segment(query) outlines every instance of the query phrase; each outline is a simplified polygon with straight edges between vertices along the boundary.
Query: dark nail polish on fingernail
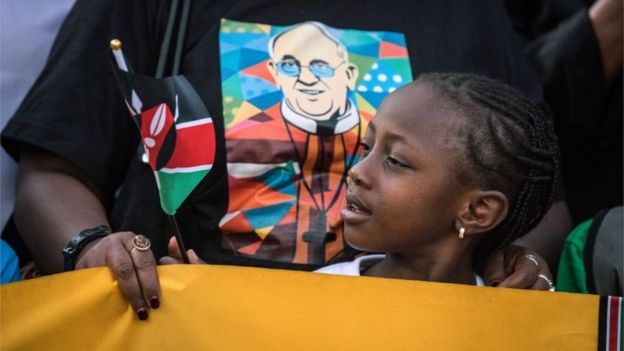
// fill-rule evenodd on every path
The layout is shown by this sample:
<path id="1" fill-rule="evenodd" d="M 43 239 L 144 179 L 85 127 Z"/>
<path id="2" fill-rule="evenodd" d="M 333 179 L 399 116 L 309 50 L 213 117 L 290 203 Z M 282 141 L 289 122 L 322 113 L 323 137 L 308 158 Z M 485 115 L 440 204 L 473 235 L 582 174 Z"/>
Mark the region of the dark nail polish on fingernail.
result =
<path id="1" fill-rule="evenodd" d="M 156 309 L 159 308 L 160 304 L 159 298 L 156 296 L 154 296 L 149 299 L 149 304 L 152 309 Z"/>
<path id="2" fill-rule="evenodd" d="M 497 281 L 494 281 L 490 283 L 490 286 L 495 287 L 499 285 L 501 283 Z"/>
<path id="3" fill-rule="evenodd" d="M 143 308 L 141 308 L 136 311 L 136 313 L 137 315 L 140 320 L 146 320 L 148 317 L 148 313 L 147 309 Z"/>

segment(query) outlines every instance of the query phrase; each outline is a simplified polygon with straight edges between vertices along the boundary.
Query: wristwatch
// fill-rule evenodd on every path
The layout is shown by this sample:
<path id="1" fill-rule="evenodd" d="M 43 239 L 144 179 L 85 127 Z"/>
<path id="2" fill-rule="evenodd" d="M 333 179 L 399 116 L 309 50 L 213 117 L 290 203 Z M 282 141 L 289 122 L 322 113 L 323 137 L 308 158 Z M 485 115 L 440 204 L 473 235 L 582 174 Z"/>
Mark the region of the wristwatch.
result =
<path id="1" fill-rule="evenodd" d="M 62 251 L 64 258 L 64 271 L 70 271 L 75 269 L 76 259 L 78 255 L 87 243 L 110 234 L 110 228 L 106 225 L 102 225 L 84 230 L 72 238 L 67 245 Z"/>

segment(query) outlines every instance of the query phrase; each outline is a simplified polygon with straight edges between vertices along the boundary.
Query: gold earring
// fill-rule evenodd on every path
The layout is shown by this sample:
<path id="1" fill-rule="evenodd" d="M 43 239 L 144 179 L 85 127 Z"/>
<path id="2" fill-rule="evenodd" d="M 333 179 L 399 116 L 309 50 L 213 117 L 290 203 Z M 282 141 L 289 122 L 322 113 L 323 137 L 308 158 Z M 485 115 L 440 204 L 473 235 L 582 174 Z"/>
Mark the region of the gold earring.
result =
<path id="1" fill-rule="evenodd" d="M 459 236 L 458 234 L 459 239 L 463 239 L 464 237 L 465 232 L 465 228 L 463 227 L 464 226 L 460 227 L 459 232 Z"/>

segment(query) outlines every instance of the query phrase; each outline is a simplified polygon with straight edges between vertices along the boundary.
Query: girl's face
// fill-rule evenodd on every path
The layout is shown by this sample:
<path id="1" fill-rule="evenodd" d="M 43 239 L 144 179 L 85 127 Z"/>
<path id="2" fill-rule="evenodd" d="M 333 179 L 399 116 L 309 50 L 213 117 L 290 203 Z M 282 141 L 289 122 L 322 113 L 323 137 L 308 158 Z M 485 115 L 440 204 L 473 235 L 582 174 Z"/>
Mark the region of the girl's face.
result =
<path id="1" fill-rule="evenodd" d="M 363 143 L 364 157 L 350 172 L 350 181 L 347 197 L 347 205 L 341 212 L 345 225 L 345 238 L 353 247 L 367 251 L 402 253 L 406 254 L 438 249 L 443 240 L 458 240 L 454 223 L 458 216 L 461 196 L 466 189 L 456 180 L 462 154 L 456 145 L 458 125 L 461 121 L 456 112 L 435 105 L 435 94 L 425 86 L 411 84 L 388 96 L 368 129 Z"/>

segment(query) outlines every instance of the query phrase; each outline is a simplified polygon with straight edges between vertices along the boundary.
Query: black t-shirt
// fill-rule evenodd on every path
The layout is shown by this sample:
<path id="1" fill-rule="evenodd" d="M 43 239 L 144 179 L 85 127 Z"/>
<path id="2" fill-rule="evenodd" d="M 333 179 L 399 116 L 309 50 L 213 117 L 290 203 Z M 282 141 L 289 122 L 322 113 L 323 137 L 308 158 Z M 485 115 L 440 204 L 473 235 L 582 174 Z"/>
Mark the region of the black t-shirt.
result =
<path id="1" fill-rule="evenodd" d="M 246 62 L 259 54 L 258 63 L 266 59 L 268 37 L 297 24 L 312 21 L 327 37 L 340 42 L 349 53 L 348 62 L 334 65 L 329 72 L 352 68 L 351 62 L 360 69 L 357 81 L 352 87 L 346 106 L 358 105 L 360 115 L 370 119 L 380 98 L 368 94 L 371 90 L 388 92 L 394 90 L 388 84 L 401 82 L 424 72 L 471 72 L 499 79 L 519 88 L 532 98 L 541 99 L 541 90 L 526 63 L 503 8 L 496 1 L 348 1 L 223 1 L 193 1 L 180 69 L 204 101 L 214 120 L 218 151 L 212 172 L 203 180 L 181 207 L 176 215 L 187 246 L 194 249 L 208 262 L 304 269 L 316 268 L 319 262 L 298 262 L 291 251 L 284 259 L 273 260 L 244 254 L 257 249 L 253 245 L 232 247 L 224 244 L 220 226 L 235 214 L 227 189 L 237 182 L 229 179 L 226 164 L 226 130 L 240 115 L 229 116 L 231 81 L 223 77 L 231 77 L 232 59 L 247 74 L 265 79 L 252 87 L 270 90 L 265 97 L 255 100 L 254 92 L 241 91 L 234 101 L 252 102 L 263 112 L 256 115 L 254 121 L 265 121 L 284 104 L 279 101 L 264 104 L 273 92 L 265 67 L 277 67 Z M 78 1 L 62 28 L 53 48 L 47 67 L 2 135 L 3 146 L 17 158 L 22 144 L 30 144 L 53 152 L 76 164 L 101 185 L 107 195 L 110 222 L 114 230 L 129 230 L 150 236 L 156 256 L 166 255 L 166 245 L 171 234 L 167 219 L 161 210 L 153 172 L 141 161 L 138 153 L 139 133 L 128 113 L 111 70 L 109 41 L 116 37 L 122 41 L 126 58 L 136 72 L 150 75 L 154 73 L 168 13 L 168 2 L 162 1 Z M 269 231 L 265 238 L 272 238 L 271 226 L 251 223 L 253 212 L 246 217 L 260 236 Z M 401 73 L 371 75 L 371 70 L 379 68 Z M 245 35 L 267 33 L 259 41 L 247 40 Z M 233 31 L 242 31 L 240 39 L 233 40 L 225 35 Z M 297 189 L 279 189 L 285 194 L 306 190 L 299 184 Z M 227 55 L 232 46 L 239 45 L 237 55 Z M 241 81 L 248 77 L 241 73 L 236 79 Z M 379 85 L 371 85 L 376 78 Z"/>

